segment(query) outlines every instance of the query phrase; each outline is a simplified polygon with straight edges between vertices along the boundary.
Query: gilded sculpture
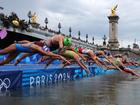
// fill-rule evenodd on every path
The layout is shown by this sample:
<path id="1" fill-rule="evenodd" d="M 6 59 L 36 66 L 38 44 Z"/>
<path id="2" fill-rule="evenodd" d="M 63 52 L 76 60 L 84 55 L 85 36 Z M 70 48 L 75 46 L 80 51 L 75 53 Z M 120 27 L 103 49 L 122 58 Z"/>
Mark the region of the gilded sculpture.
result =
<path id="1" fill-rule="evenodd" d="M 112 7 L 111 12 L 111 16 L 116 16 L 116 12 L 118 5 L 116 5 Z"/>

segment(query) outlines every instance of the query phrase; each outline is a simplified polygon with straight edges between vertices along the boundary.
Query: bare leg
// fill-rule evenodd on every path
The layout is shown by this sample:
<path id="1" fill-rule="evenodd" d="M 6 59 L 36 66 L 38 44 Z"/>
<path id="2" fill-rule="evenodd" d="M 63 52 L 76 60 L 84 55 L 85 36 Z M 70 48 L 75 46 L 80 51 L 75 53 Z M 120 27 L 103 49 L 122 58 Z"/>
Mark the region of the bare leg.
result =
<path id="1" fill-rule="evenodd" d="M 13 52 L 14 51 L 16 51 L 16 47 L 15 44 L 13 44 L 1 50 L 0 51 L 0 55 L 2 55 Z"/>
<path id="2" fill-rule="evenodd" d="M 80 63 L 79 56 L 74 55 L 73 54 L 74 58 L 80 67 L 82 67 L 85 71 L 86 69 L 87 74 L 90 74 L 90 70 L 81 62 Z"/>
<path id="3" fill-rule="evenodd" d="M 89 51 L 88 54 L 95 63 L 99 66 L 103 68 L 107 69 L 107 65 L 106 67 L 105 63 L 101 62 L 96 56 L 97 55 L 93 55 L 95 54 L 91 51 Z"/>
<path id="4" fill-rule="evenodd" d="M 62 68 L 67 67 L 65 66 L 71 65 L 69 64 L 66 62 L 67 63 L 62 63 Z M 71 63 L 72 65 L 72 63 L 76 62 L 72 59 L 68 61 L 72 62 Z"/>
<path id="5" fill-rule="evenodd" d="M 20 64 L 20 61 L 28 56 L 34 55 L 29 53 L 24 53 L 21 57 L 17 59 L 14 65 L 16 66 L 19 62 Z"/>
<path id="6" fill-rule="evenodd" d="M 39 63 L 43 62 L 49 59 L 51 57 L 45 56 L 42 57 L 36 62 Z"/>
<path id="7" fill-rule="evenodd" d="M 127 68 L 126 67 L 123 71 L 127 73 L 129 73 L 136 76 L 140 77 L 140 74 L 137 73 Z"/>
<path id="8" fill-rule="evenodd" d="M 110 67 L 109 65 L 107 69 L 116 69 L 116 67 L 115 67 L 111 65 Z"/>
<path id="9" fill-rule="evenodd" d="M 78 54 L 73 51 L 69 50 L 66 50 L 62 55 L 68 58 L 74 59 L 82 69 L 86 70 L 87 74 L 90 74 L 90 70 L 88 70 L 88 68 L 82 63 L 81 63 L 79 59 L 80 57 Z"/>
<path id="10" fill-rule="evenodd" d="M 16 58 L 19 53 L 20 52 L 15 52 L 17 51 L 14 52 L 9 54 L 7 58 L 3 61 L 0 62 L 0 65 L 3 65 L 8 63 L 14 59 L 15 58 Z"/>

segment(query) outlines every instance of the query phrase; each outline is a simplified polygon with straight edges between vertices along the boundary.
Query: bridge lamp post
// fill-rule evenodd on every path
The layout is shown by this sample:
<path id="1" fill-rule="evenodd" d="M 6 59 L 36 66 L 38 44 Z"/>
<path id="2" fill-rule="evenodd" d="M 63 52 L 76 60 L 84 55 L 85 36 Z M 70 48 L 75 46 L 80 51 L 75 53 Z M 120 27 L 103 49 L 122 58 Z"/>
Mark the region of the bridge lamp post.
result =
<path id="1" fill-rule="evenodd" d="M 94 35 L 92 38 L 92 43 L 94 46 Z"/>
<path id="2" fill-rule="evenodd" d="M 78 38 L 80 41 L 80 37 L 81 33 L 82 32 L 78 31 Z"/>
<path id="3" fill-rule="evenodd" d="M 45 25 L 46 23 L 45 29 L 48 29 L 48 25 L 47 27 L 48 22 L 48 18 L 46 16 L 45 21 Z"/>
<path id="4" fill-rule="evenodd" d="M 88 34 L 86 34 L 86 42 L 88 42 Z"/>
<path id="5" fill-rule="evenodd" d="M 69 37 L 71 37 L 71 33 L 72 31 L 71 27 L 69 27 Z"/>
<path id="6" fill-rule="evenodd" d="M 59 29 L 58 33 L 60 34 L 61 33 L 60 28 L 61 30 L 61 23 L 59 21 L 58 25 L 58 29 Z"/>
<path id="7" fill-rule="evenodd" d="M 103 40 L 103 46 L 106 46 L 106 39 L 107 39 L 106 35 L 104 35 Z"/>
<path id="8" fill-rule="evenodd" d="M 28 15 L 29 20 L 28 23 L 30 24 L 31 23 L 30 20 L 32 16 L 32 14 L 30 10 L 27 15 Z"/>

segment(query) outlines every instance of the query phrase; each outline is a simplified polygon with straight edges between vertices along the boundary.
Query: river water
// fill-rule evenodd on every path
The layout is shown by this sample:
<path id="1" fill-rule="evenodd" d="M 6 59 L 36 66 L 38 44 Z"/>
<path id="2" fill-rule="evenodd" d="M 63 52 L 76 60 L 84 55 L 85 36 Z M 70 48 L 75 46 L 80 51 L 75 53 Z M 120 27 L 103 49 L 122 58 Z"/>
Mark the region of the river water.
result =
<path id="1" fill-rule="evenodd" d="M 0 93 L 0 105 L 140 105 L 140 79 L 137 78 L 133 76 L 123 73 L 112 73 L 114 74 L 104 75 L 99 75 L 94 77 L 90 77 L 76 80 L 75 81 L 63 82 L 49 86 L 43 87 L 39 87 L 28 89 L 30 88 L 25 88 L 21 90 L 19 89 Z"/>

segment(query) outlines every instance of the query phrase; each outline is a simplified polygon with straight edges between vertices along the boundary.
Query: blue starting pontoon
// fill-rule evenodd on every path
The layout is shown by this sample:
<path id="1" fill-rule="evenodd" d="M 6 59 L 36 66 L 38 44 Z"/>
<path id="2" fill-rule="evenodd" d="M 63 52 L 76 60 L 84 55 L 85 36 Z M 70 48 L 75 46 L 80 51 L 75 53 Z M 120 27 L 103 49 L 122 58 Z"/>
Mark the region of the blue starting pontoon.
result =
<path id="1" fill-rule="evenodd" d="M 0 66 L 0 91 L 4 90 L 15 89 L 24 87 L 28 87 L 30 88 L 38 86 L 44 86 L 53 84 L 58 83 L 63 81 L 67 81 L 74 80 L 78 78 L 82 78 L 86 76 L 87 76 L 85 71 L 80 68 L 79 66 L 75 65 L 67 66 L 64 68 L 61 67 L 61 63 L 58 61 L 57 60 L 52 63 L 48 68 L 45 68 L 45 64 L 35 64 L 35 63 L 39 58 L 37 54 L 20 61 L 22 62 L 16 66 L 15 67 L 13 63 L 16 61 L 12 61 L 11 64 L 7 64 L 3 66 Z M 117 70 L 111 69 L 113 70 L 106 70 L 100 67 L 95 64 L 91 64 L 93 65 L 86 65 L 92 73 L 89 76 L 93 77 L 92 76 L 104 74 L 109 74 L 119 71 Z M 7 57 L 5 56 L 0 56 L 0 61 L 4 60 Z M 131 68 L 137 68 L 132 66 L 131 66 Z"/>
<path id="2" fill-rule="evenodd" d="M 14 64 L 6 64 L 8 65 L 0 66 L 0 90 L 17 89 L 15 88 L 29 87 L 29 88 L 38 86 L 42 86 L 47 85 L 54 84 L 61 81 L 61 82 L 64 81 L 74 80 L 77 78 L 82 78 L 86 76 L 86 74 L 84 70 L 83 70 L 78 66 L 67 66 L 66 68 L 62 68 L 57 65 L 53 64 L 48 68 L 44 68 L 45 66 L 45 64 L 20 64 L 17 66 L 12 65 Z M 115 70 L 104 70 L 96 65 L 92 65 L 94 66 L 88 66 L 91 72 L 91 75 L 89 76 L 93 76 L 101 74 L 107 74 L 112 73 L 117 71 Z"/>

